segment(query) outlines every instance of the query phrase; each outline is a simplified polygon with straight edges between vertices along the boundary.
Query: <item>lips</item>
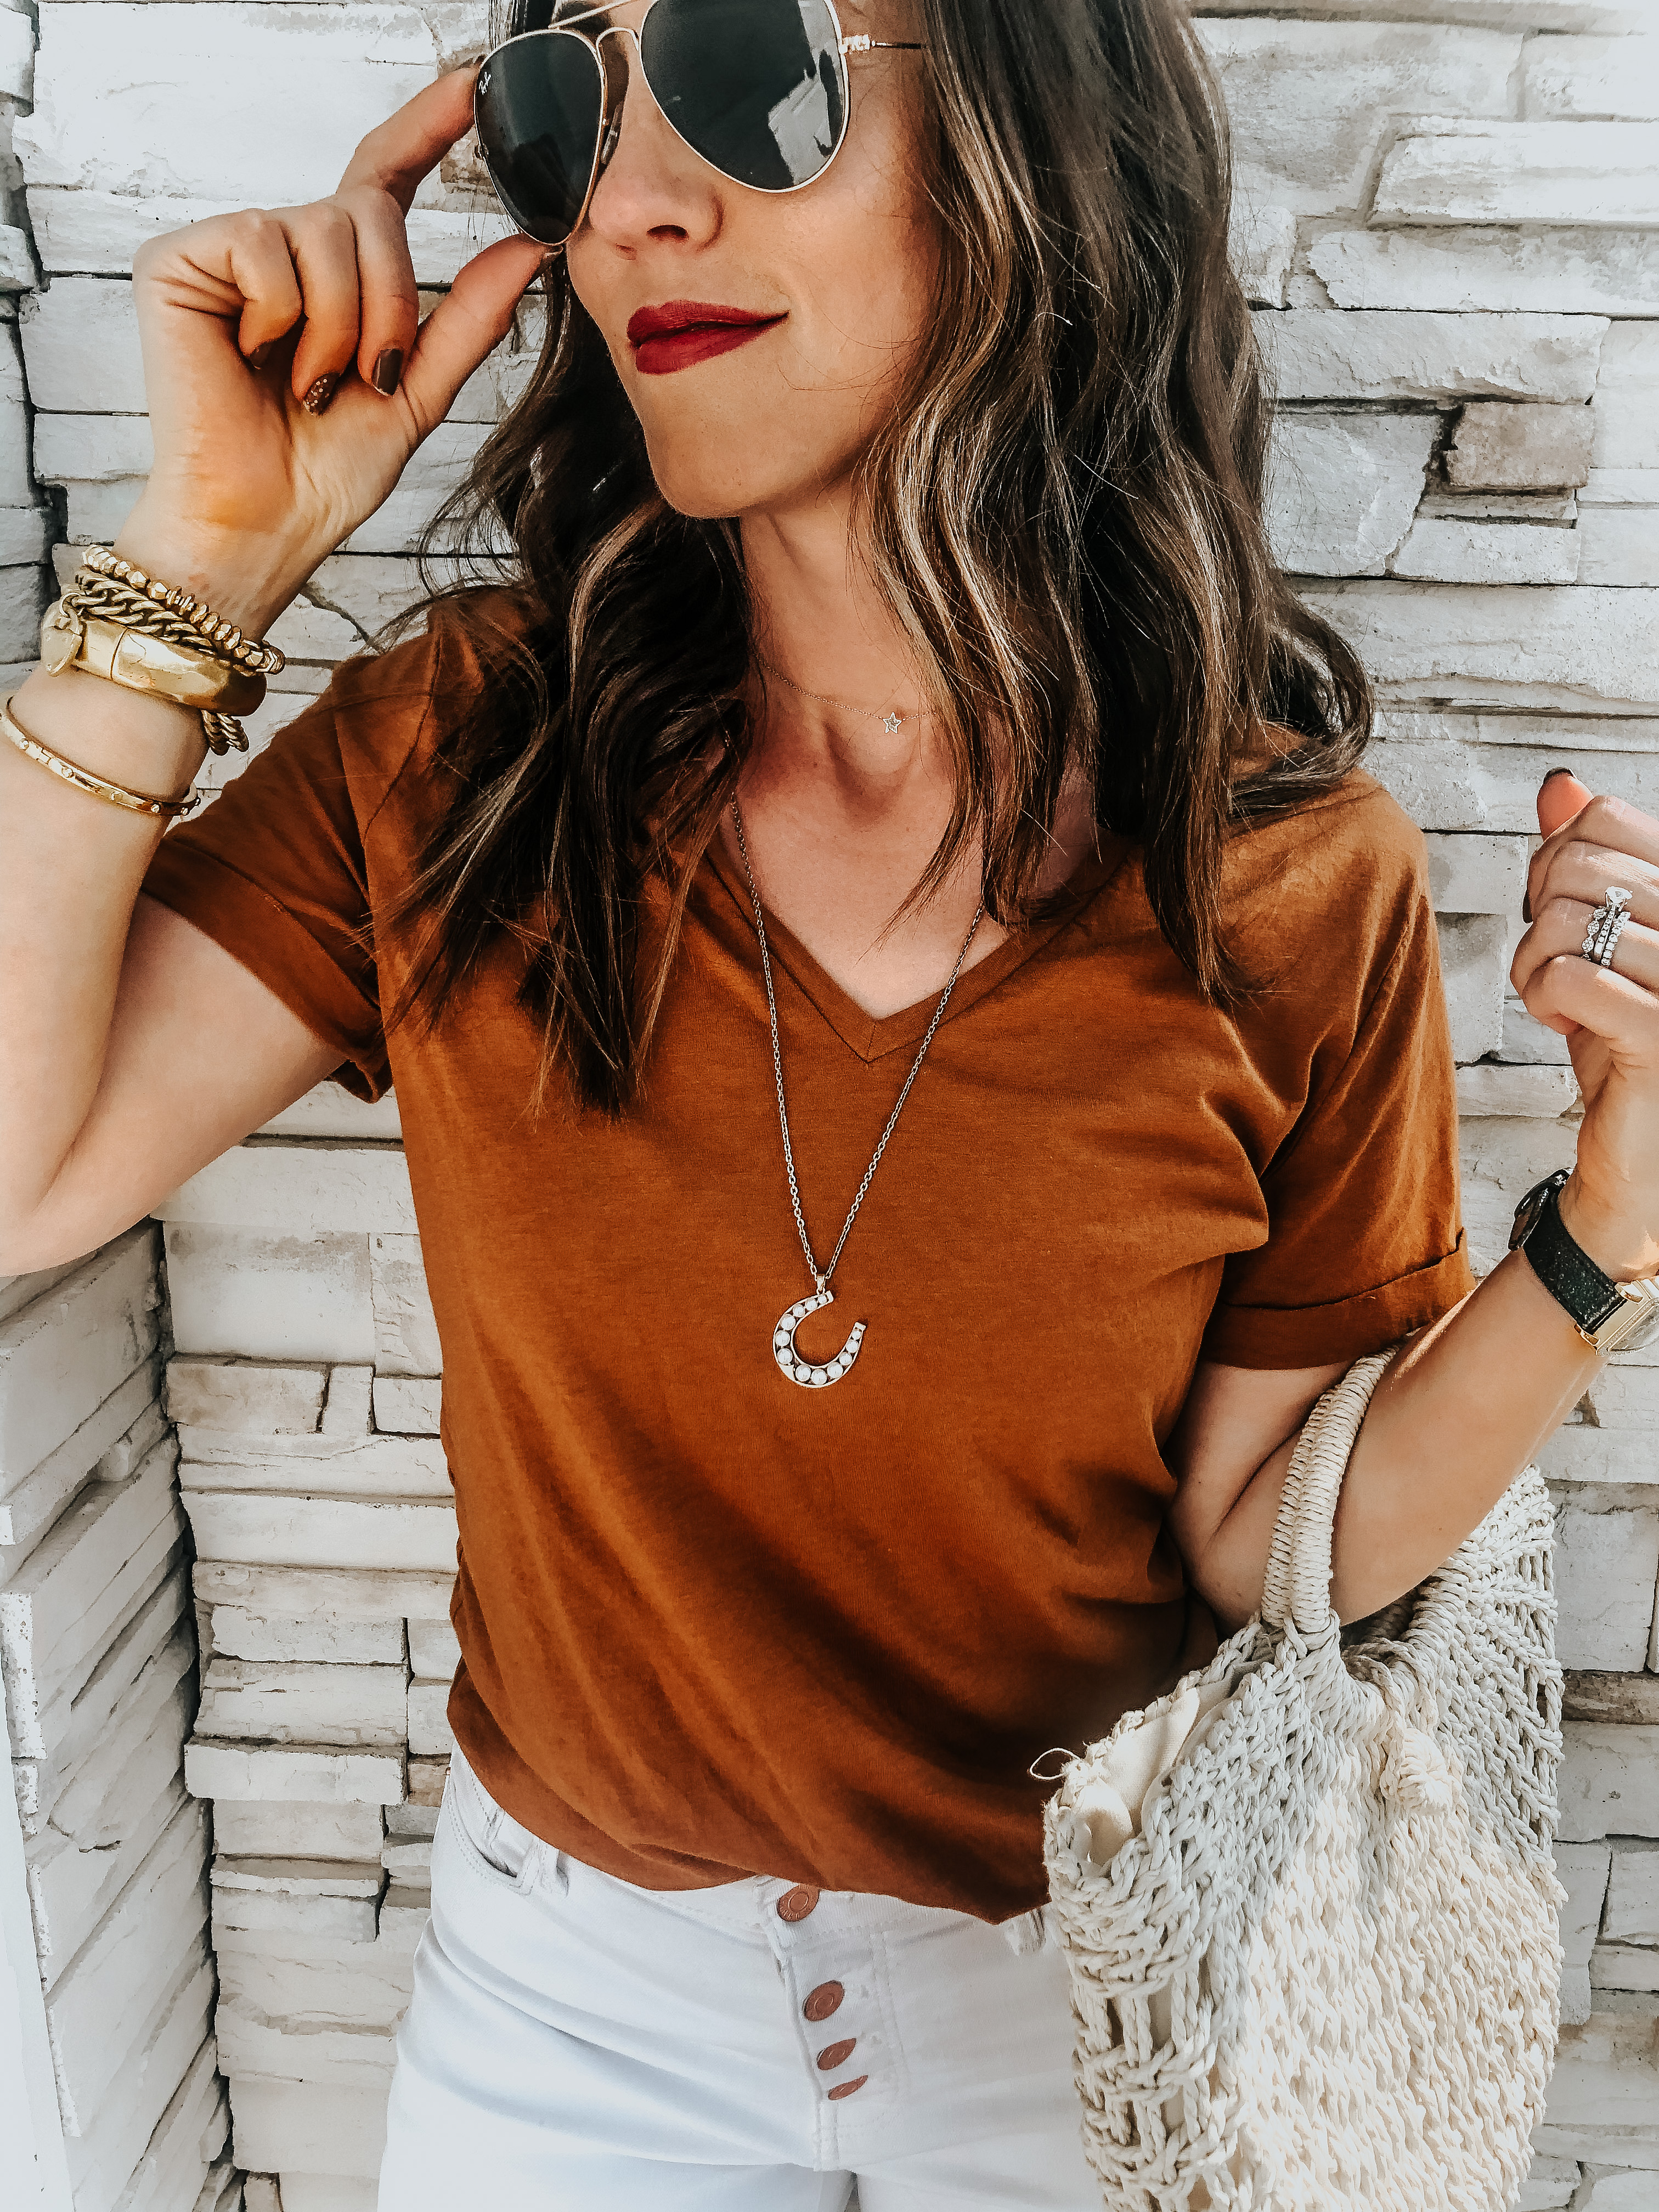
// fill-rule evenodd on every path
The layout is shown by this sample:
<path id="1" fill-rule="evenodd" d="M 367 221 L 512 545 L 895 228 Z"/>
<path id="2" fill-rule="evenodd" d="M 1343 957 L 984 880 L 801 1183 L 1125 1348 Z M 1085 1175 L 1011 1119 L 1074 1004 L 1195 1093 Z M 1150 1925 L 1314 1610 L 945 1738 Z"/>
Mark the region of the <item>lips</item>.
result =
<path id="1" fill-rule="evenodd" d="M 744 344 L 786 319 L 783 314 L 757 313 L 732 306 L 688 301 L 672 301 L 636 311 L 626 329 L 636 367 L 645 374 L 669 374 Z"/>

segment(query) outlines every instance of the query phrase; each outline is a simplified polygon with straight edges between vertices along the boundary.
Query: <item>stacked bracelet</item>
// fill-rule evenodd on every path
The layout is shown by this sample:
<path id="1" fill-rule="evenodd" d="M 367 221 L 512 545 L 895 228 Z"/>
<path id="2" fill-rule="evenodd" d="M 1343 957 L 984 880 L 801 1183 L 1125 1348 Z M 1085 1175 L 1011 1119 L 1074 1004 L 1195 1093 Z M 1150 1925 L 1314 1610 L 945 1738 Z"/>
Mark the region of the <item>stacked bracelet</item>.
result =
<path id="1" fill-rule="evenodd" d="M 134 626 L 149 627 L 144 617 L 170 613 L 191 635 L 172 635 L 174 642 L 193 644 L 218 658 L 240 664 L 258 675 L 278 673 L 286 664 L 283 652 L 266 641 L 246 639 L 241 630 L 179 587 L 165 586 L 114 554 L 112 548 L 94 544 L 82 548 L 82 574 L 76 580 L 88 593 L 112 604 L 131 605 Z"/>
<path id="2" fill-rule="evenodd" d="M 252 639 L 191 594 L 159 582 L 103 546 L 86 546 L 73 587 L 48 610 L 41 627 L 41 664 L 50 675 L 76 666 L 113 682 L 164 698 L 198 711 L 210 750 L 246 750 L 246 738 L 238 717 L 252 712 L 264 699 L 266 677 L 285 665 L 282 651 L 264 641 Z"/>

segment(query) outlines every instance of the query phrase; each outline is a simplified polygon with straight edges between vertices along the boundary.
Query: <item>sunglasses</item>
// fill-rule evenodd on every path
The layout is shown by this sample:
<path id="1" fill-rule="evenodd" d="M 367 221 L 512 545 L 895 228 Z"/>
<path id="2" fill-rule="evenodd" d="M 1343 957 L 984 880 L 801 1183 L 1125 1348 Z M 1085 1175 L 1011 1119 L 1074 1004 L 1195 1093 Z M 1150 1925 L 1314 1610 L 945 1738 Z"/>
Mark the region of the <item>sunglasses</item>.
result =
<path id="1" fill-rule="evenodd" d="M 517 228 L 548 246 L 562 246 L 576 230 L 619 137 L 629 73 L 620 40 L 633 38 L 640 74 L 666 122 L 684 143 L 727 179 L 755 190 L 778 194 L 799 190 L 822 176 L 845 141 L 848 114 L 848 56 L 878 50 L 922 52 L 921 46 L 844 35 L 831 0 L 650 0 L 636 31 L 602 22 L 611 6 L 580 8 L 550 27 L 510 38 L 487 55 L 476 82 L 474 111 L 479 144 L 495 189 Z"/>

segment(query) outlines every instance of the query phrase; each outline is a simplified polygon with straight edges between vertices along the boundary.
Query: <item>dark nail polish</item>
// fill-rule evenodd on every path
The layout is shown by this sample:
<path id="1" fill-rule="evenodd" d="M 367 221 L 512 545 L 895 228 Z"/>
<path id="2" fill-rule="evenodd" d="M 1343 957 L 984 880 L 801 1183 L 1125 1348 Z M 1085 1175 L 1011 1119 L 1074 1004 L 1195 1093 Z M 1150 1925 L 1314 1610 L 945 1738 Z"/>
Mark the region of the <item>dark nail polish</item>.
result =
<path id="1" fill-rule="evenodd" d="M 245 356 L 249 370 L 256 372 L 263 369 L 268 362 L 274 349 L 274 341 L 264 343 L 253 349 Z"/>
<path id="2" fill-rule="evenodd" d="M 331 403 L 340 380 L 338 374 L 325 374 L 317 378 L 301 398 L 301 404 L 303 410 L 313 416 L 320 416 Z"/>
<path id="3" fill-rule="evenodd" d="M 403 349 L 389 347 L 380 353 L 375 362 L 372 380 L 374 387 L 380 395 L 389 397 L 394 394 L 399 383 L 404 361 Z"/>

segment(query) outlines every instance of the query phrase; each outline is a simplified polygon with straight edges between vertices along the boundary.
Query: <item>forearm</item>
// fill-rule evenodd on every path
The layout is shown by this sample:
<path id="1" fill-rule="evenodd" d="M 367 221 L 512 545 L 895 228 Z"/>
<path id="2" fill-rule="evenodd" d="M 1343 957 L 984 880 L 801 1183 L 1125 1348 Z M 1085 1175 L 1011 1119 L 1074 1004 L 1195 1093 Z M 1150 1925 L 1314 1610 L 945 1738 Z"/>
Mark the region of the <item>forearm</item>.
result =
<path id="1" fill-rule="evenodd" d="M 1336 1522 L 1333 1596 L 1344 1619 L 1361 1616 L 1416 1585 L 1473 1530 L 1583 1395 L 1602 1362 L 1522 1251 L 1511 1252 L 1456 1311 L 1409 1345 L 1385 1377 L 1359 1433 Z M 1643 1207 L 1622 1190 L 1599 1193 L 1580 1168 L 1560 1194 L 1561 1220 L 1583 1250 L 1615 1281 L 1651 1276 L 1659 1267 L 1659 1255 Z"/>
<path id="2" fill-rule="evenodd" d="M 1436 1570 L 1479 1523 L 1582 1395 L 1601 1363 L 1521 1253 L 1510 1254 L 1454 1312 L 1408 1341 L 1382 1378 L 1359 1433 L 1344 1482 L 1334 1531 L 1332 1603 L 1345 1621 L 1376 1611 Z M 1226 1626 L 1239 1624 L 1258 1606 L 1285 1479 L 1301 1427 L 1300 1418 L 1241 1488 L 1218 1524 L 1190 1519 L 1185 1547 L 1195 1585 Z"/>
<path id="3" fill-rule="evenodd" d="M 161 833 L 162 824 L 70 788 L 8 743 L 0 745 L 0 1031 L 7 1041 L 0 1067 L 0 1270 L 27 1262 L 27 1224 L 48 1194 L 84 1121 L 100 1081 L 134 902 Z M 13 696 L 13 719 L 32 738 L 103 779 L 162 799 L 186 791 L 204 753 L 199 715 L 76 672 L 52 677 L 36 672 Z"/>
<path id="4" fill-rule="evenodd" d="M 1359 1433 L 1343 1487 L 1335 1527 L 1332 1601 L 1343 1620 L 1361 1617 L 1388 1603 L 1433 1572 L 1481 1521 L 1582 1395 L 1602 1363 L 1521 1253 L 1510 1253 L 1455 1312 L 1409 1344 L 1384 1376 Z"/>
<path id="5" fill-rule="evenodd" d="M 0 746 L 0 1028 L 7 1041 L 0 1085 L 0 1267 L 31 1265 L 30 1224 L 47 1201 L 86 1121 L 102 1079 L 135 901 L 166 823 L 72 787 L 9 743 Z M 52 752 L 110 783 L 161 800 L 186 793 L 206 751 L 199 714 L 164 700 L 70 668 L 54 676 L 37 669 L 12 697 L 12 719 L 21 731 Z M 286 595 L 259 572 L 258 549 L 250 538 L 242 560 L 227 547 L 215 562 L 164 517 L 145 524 L 143 501 L 118 547 L 170 581 L 179 581 L 255 634 Z"/>

